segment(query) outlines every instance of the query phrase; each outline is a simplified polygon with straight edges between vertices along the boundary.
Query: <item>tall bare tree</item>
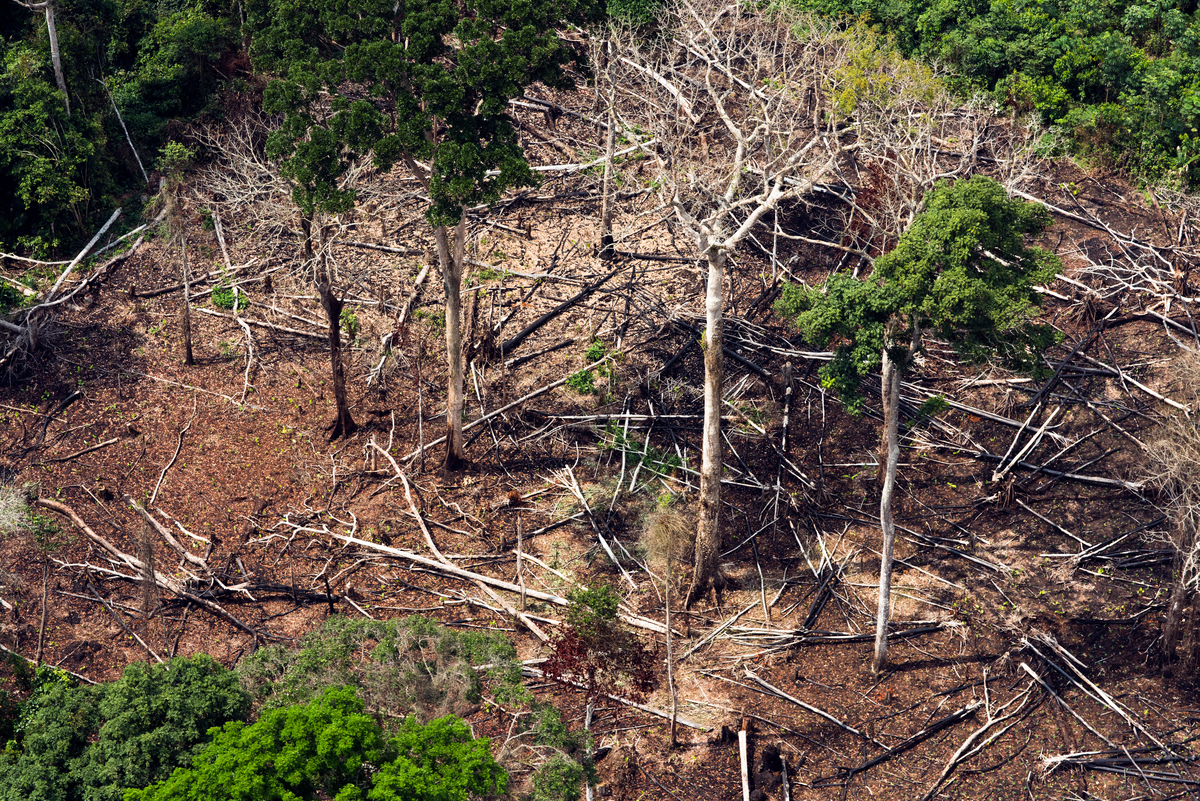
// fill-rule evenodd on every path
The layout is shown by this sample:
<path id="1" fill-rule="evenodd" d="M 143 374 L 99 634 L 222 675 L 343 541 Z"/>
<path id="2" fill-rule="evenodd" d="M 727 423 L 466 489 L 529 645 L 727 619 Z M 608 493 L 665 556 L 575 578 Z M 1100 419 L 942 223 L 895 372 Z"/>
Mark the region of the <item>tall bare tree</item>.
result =
<path id="1" fill-rule="evenodd" d="M 1177 668 L 1182 676 L 1191 676 L 1200 664 L 1200 432 L 1185 413 L 1175 412 L 1165 420 L 1163 437 L 1150 443 L 1146 452 L 1148 459 L 1146 478 L 1150 486 L 1159 490 L 1160 505 L 1173 525 L 1167 539 L 1173 553 L 1173 583 L 1164 621 L 1162 649 L 1164 667 Z M 1187 352 L 1177 360 L 1174 372 L 1182 380 L 1184 401 L 1194 410 L 1200 402 L 1200 353 Z M 1181 641 L 1184 647 L 1179 654 Z"/>
<path id="2" fill-rule="evenodd" d="M 674 39 L 649 46 L 631 37 L 622 38 L 608 68 L 624 72 L 614 84 L 635 99 L 643 117 L 637 120 L 662 143 L 658 162 L 661 193 L 706 268 L 704 355 L 704 415 L 699 509 L 693 575 L 685 600 L 688 607 L 711 588 L 719 590 L 725 581 L 720 573 L 722 438 L 720 424 L 723 382 L 723 317 L 726 264 L 731 253 L 782 204 L 802 198 L 833 172 L 842 154 L 836 136 L 820 118 L 822 73 L 837 61 L 838 39 L 831 35 L 796 32 L 795 19 L 742 6 L 698 0 L 682 0 L 663 24 L 677 31 Z"/>
<path id="3" fill-rule="evenodd" d="M 34 3 L 14 0 L 21 5 L 31 10 L 40 10 L 44 12 L 51 51 L 51 58 L 58 88 L 62 92 L 68 118 L 70 114 L 70 101 L 64 74 L 56 27 L 55 4 L 50 0 Z"/>

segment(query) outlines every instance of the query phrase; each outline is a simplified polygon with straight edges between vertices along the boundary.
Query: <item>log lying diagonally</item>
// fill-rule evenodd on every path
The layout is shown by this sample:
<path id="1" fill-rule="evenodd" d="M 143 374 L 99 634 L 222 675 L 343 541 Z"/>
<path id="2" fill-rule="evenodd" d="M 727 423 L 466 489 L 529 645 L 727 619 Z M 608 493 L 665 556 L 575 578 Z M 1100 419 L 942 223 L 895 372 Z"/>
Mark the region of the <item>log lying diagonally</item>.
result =
<path id="1" fill-rule="evenodd" d="M 409 551 L 392 547 L 342 534 L 326 529 L 329 535 L 336 539 L 397 558 L 416 563 L 433 571 L 454 576 L 474 582 L 478 581 L 519 595 L 522 589 L 517 585 L 506 581 L 470 571 Z M 659 634 L 665 633 L 665 627 L 652 619 L 619 611 L 619 617 L 629 625 Z M 563 606 L 569 605 L 569 599 L 533 589 L 526 588 L 526 596 Z"/>
<path id="2" fill-rule="evenodd" d="M 135 557 L 124 553 L 109 541 L 92 530 L 82 518 L 69 506 L 48 498 L 38 498 L 36 504 L 65 516 L 93 543 L 101 548 L 116 560 L 139 572 L 144 569 L 143 563 Z M 223 609 L 220 605 L 199 596 L 187 589 L 185 585 L 169 576 L 154 570 L 154 580 L 160 585 L 181 598 L 191 602 L 249 634 L 258 638 L 261 633 Z"/>

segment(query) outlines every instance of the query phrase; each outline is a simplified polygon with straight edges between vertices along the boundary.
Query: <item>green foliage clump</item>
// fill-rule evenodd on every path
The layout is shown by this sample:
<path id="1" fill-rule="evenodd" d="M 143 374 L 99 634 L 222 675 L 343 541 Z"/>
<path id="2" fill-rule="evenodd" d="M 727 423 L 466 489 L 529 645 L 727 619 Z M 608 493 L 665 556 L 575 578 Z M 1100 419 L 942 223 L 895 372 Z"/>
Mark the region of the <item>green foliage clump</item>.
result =
<path id="1" fill-rule="evenodd" d="M 422 726 L 410 717 L 390 740 L 372 717 L 363 713 L 363 704 L 350 687 L 330 688 L 307 703 L 265 711 L 254 724 L 231 722 L 215 733 L 211 744 L 194 758 L 190 768 L 179 768 L 164 782 L 125 794 L 126 801 L 176 801 L 180 799 L 282 801 L 320 797 L 344 801 L 414 799 L 433 801 L 458 801 L 500 793 L 507 785 L 507 774 L 490 756 L 487 739 L 473 739 L 467 726 L 455 717 L 443 717 Z"/>
<path id="2" fill-rule="evenodd" d="M 90 236 L 97 220 L 108 216 L 121 193 L 146 184 L 126 138 L 126 130 L 143 159 L 159 150 L 169 121 L 194 117 L 209 107 L 213 93 L 224 79 L 213 66 L 239 43 L 230 14 L 236 14 L 236 6 L 222 6 L 203 0 L 176 0 L 163 6 L 131 0 L 103 0 L 83 3 L 56 3 L 56 26 L 69 102 L 59 89 L 51 63 L 49 41 L 42 12 L 11 6 L 0 13 L 0 241 L 43 257 L 74 246 L 77 240 Z M 123 128 L 113 105 L 119 107 Z"/>
<path id="3" fill-rule="evenodd" d="M 582 394 L 594 394 L 597 390 L 595 383 L 595 373 L 591 370 L 582 370 L 571 375 L 567 378 L 566 385 L 576 392 Z"/>
<path id="4" fill-rule="evenodd" d="M 598 584 L 569 592 L 564 624 L 551 641 L 552 651 L 543 668 L 548 678 L 575 686 L 582 686 L 591 698 L 622 692 L 639 698 L 654 688 L 657 682 L 654 672 L 653 651 L 642 644 L 634 634 L 622 626 L 618 618 L 619 595 L 610 585 Z"/>
<path id="5" fill-rule="evenodd" d="M 1037 0 L 999 0 L 983 3 L 972 0 L 788 0 L 792 6 L 830 16 L 860 20 L 887 35 L 905 56 L 951 67 L 953 88 L 965 94 L 983 91 L 1018 113 L 1036 113 L 1045 123 L 1063 126 L 1077 151 L 1152 180 L 1175 179 L 1194 185 L 1200 176 L 1200 17 L 1195 6 L 1154 0 Z"/>
<path id="6" fill-rule="evenodd" d="M 1040 298 L 1032 287 L 1050 280 L 1060 268 L 1057 258 L 1043 249 L 1025 246 L 1024 237 L 1040 233 L 1051 221 L 1043 207 L 1007 197 L 1002 187 L 987 177 L 978 176 L 940 185 L 926 194 L 925 207 L 892 251 L 876 260 L 874 272 L 866 281 L 837 275 L 818 290 L 787 284 L 775 309 L 793 319 L 812 343 L 835 343 L 834 358 L 820 369 L 823 385 L 836 391 L 853 413 L 862 410 L 859 380 L 879 367 L 884 349 L 902 370 L 907 365 L 914 332 L 932 332 L 953 343 L 964 356 L 978 361 L 994 355 L 1015 366 L 1038 370 L 1040 353 L 1055 341 L 1052 330 L 1031 320 Z"/>
<path id="7" fill-rule="evenodd" d="M 248 7 L 248 23 L 258 31 L 251 49 L 257 66 L 280 76 L 265 90 L 264 109 L 284 115 L 282 126 L 270 139 L 268 151 L 294 186 L 293 199 L 305 215 L 348 208 L 354 196 L 336 185 L 353 155 L 371 152 L 379 169 L 409 159 L 430 165 L 428 221 L 434 225 L 455 225 L 465 207 L 494 202 L 508 188 L 533 185 L 536 180 L 523 155 L 507 103 L 535 81 L 557 90 L 574 87 L 566 67 L 580 58 L 556 33 L 565 26 L 597 23 L 604 13 L 601 0 L 536 0 L 499 4 L 477 0 L 449 4 L 434 0 L 407 0 L 401 14 L 390 4 L 365 5 L 348 14 L 342 0 L 268 0 Z M 325 114 L 326 91 L 349 79 L 379 104 L 332 91 L 331 116 Z"/>
<path id="8" fill-rule="evenodd" d="M 169 141 L 163 146 L 155 165 L 158 170 L 169 175 L 177 175 L 190 167 L 195 159 L 195 151 L 179 142 L 175 141 Z"/>
<path id="9" fill-rule="evenodd" d="M 580 788 L 586 774 L 583 764 L 559 754 L 555 754 L 535 772 L 532 781 L 532 791 L 525 801 L 578 801 L 581 794 Z"/>
<path id="10" fill-rule="evenodd" d="M 44 801 L 120 801 L 125 791 L 166 779 L 175 768 L 185 765 L 205 747 L 208 729 L 247 715 L 251 698 L 239 685 L 237 677 L 210 658 L 202 655 L 189 659 L 180 657 L 162 665 L 131 665 L 117 682 L 95 686 L 80 686 L 64 671 L 43 667 L 33 676 L 30 695 L 20 706 L 13 732 L 0 756 L 0 797 L 40 799 Z"/>
<path id="11" fill-rule="evenodd" d="M 646 26 L 655 21 L 663 5 L 663 0 L 607 0 L 606 11 L 609 18 L 614 21 L 637 28 Z"/>
<path id="12" fill-rule="evenodd" d="M 331 617 L 320 629 L 306 636 L 298 650 L 292 650 L 276 645 L 263 647 L 241 662 L 236 669 L 243 683 L 266 710 L 308 701 L 329 687 L 347 685 L 356 688 L 371 712 L 386 712 L 390 717 L 413 715 L 423 721 L 448 713 L 462 713 L 480 698 L 481 682 L 472 665 L 489 664 L 489 675 L 496 683 L 494 694 L 499 702 L 522 701 L 526 694 L 521 682 L 521 667 L 512 644 L 498 632 L 451 630 L 415 615 L 401 620 L 376 621 Z"/>
<path id="13" fill-rule="evenodd" d="M 352 343 L 357 338 L 359 330 L 359 320 L 357 314 L 345 308 L 340 315 L 340 326 Z"/>
<path id="14" fill-rule="evenodd" d="M 235 303 L 236 301 L 237 311 L 241 311 L 249 305 L 249 299 L 245 292 L 240 291 L 235 295 L 234 289 L 230 286 L 224 283 L 220 283 L 212 290 L 211 297 L 213 305 L 226 310 L 234 310 Z"/>

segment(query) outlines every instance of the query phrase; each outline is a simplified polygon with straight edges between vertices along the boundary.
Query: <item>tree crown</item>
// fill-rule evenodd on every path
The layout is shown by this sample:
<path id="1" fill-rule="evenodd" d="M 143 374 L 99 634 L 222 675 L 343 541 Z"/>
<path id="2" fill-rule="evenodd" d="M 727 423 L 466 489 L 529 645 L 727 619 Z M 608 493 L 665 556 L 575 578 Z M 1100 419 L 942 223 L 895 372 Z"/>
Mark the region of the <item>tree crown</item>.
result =
<path id="1" fill-rule="evenodd" d="M 1049 214 L 1038 205 L 1008 198 L 1002 186 L 983 176 L 941 184 L 926 194 L 925 207 L 892 250 L 877 260 L 873 274 L 864 281 L 841 275 L 831 277 L 822 288 L 812 289 L 787 284 L 776 309 L 794 321 L 812 342 L 834 345 L 834 359 L 820 370 L 825 385 L 836 390 L 852 411 L 861 408 L 860 379 L 879 366 L 883 350 L 904 370 L 921 331 L 933 331 L 953 344 L 964 356 L 977 361 L 995 353 L 1012 365 L 1036 368 L 1038 354 L 1054 341 L 1050 327 L 1034 323 L 1032 317 L 1040 298 L 1033 287 L 1054 277 L 1061 264 L 1052 253 L 1025 244 L 1025 237 L 1041 233 L 1050 223 Z"/>
<path id="2" fill-rule="evenodd" d="M 322 91 L 335 92 L 334 120 L 342 113 L 345 124 L 335 134 L 347 152 L 373 150 L 376 168 L 387 169 L 399 160 L 428 164 L 429 219 L 432 224 L 453 224 L 465 206 L 494 202 L 506 188 L 536 183 L 523 155 L 506 105 L 534 81 L 565 90 L 574 84 L 565 67 L 572 63 L 582 66 L 582 57 L 559 38 L 555 29 L 564 24 L 581 25 L 600 20 L 604 4 L 596 0 L 410 0 L 351 3 L 346 0 L 265 0 L 257 14 L 262 29 L 252 48 L 257 64 L 280 75 L 268 92 L 267 108 L 285 114 L 285 123 L 273 139 L 275 152 L 301 164 L 329 162 L 332 142 L 306 153 L 299 145 L 316 137 Z M 347 86 L 354 86 L 363 94 L 351 99 Z M 341 177 L 329 170 L 326 177 Z"/>

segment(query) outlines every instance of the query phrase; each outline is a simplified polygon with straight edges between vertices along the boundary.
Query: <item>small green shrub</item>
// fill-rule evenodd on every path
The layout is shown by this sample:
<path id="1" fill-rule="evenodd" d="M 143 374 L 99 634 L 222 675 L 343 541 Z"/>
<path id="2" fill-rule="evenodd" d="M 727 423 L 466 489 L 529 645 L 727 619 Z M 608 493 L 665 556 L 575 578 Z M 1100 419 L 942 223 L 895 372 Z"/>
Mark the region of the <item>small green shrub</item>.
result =
<path id="1" fill-rule="evenodd" d="M 25 297 L 22 291 L 6 282 L 0 282 L 0 313 L 4 313 L 11 309 L 19 306 L 23 304 Z"/>
<path id="2" fill-rule="evenodd" d="M 595 394 L 597 390 L 595 383 L 595 373 L 591 370 L 584 370 L 571 375 L 567 380 L 567 386 L 573 390 L 581 394 Z"/>
<path id="3" fill-rule="evenodd" d="M 235 297 L 234 289 L 223 283 L 217 286 L 211 293 L 211 297 L 213 305 L 226 310 L 233 310 L 236 296 L 237 311 L 241 311 L 249 305 L 249 299 L 245 292 L 240 290 Z"/>
<path id="4" fill-rule="evenodd" d="M 357 314 L 347 309 L 343 309 L 340 316 L 340 324 L 348 339 L 352 342 L 357 339 L 359 331 L 359 320 Z"/>

